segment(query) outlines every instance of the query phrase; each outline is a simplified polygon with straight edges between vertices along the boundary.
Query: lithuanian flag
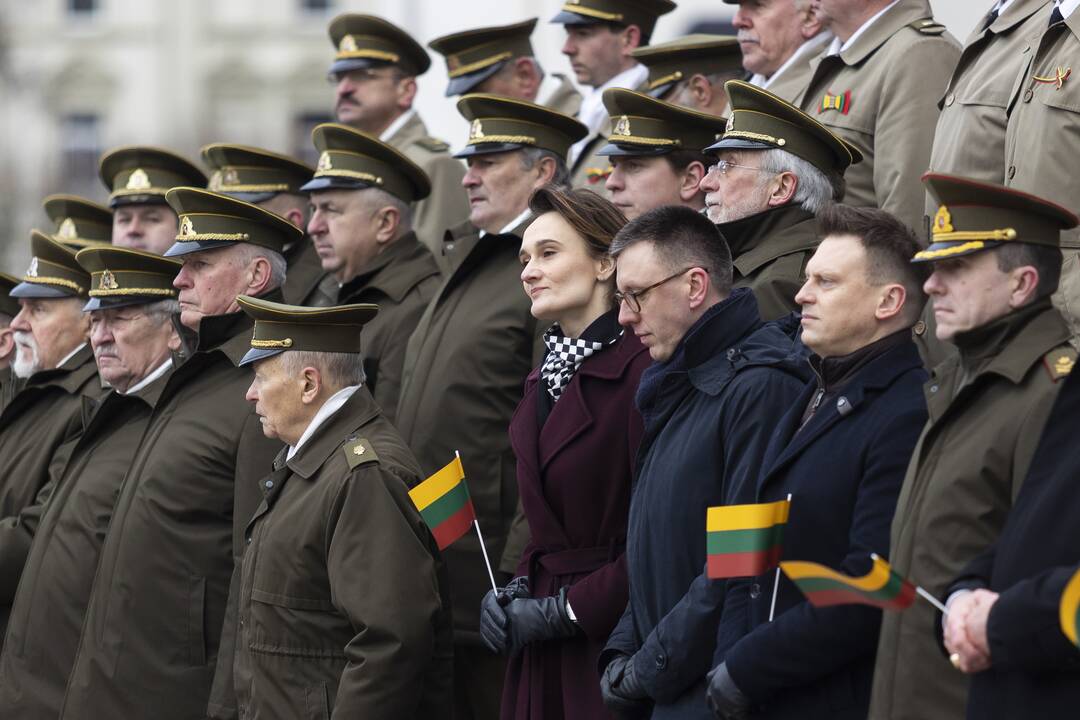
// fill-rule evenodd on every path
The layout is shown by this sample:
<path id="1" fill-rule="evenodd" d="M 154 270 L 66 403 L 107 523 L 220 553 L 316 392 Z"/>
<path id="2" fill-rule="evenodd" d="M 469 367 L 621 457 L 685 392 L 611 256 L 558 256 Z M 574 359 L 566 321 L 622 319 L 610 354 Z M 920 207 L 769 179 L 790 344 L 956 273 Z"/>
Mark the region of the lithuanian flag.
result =
<path id="1" fill-rule="evenodd" d="M 772 503 L 711 507 L 707 508 L 707 576 L 713 579 L 755 576 L 775 566 L 780 557 L 783 527 L 787 523 L 790 506 L 789 499 Z"/>
<path id="2" fill-rule="evenodd" d="M 408 492 L 410 496 L 433 535 L 441 551 L 464 535 L 475 520 L 475 511 L 466 485 L 464 472 L 460 457 L 456 457 L 449 464 Z"/>
<path id="3" fill-rule="evenodd" d="M 866 604 L 886 609 L 903 610 L 913 603 L 917 592 L 916 587 L 894 571 L 888 563 L 875 554 L 872 568 L 865 576 L 853 578 L 816 563 L 799 561 L 781 562 L 780 567 L 796 585 L 812 605 L 819 607 L 842 604 Z"/>
<path id="4" fill-rule="evenodd" d="M 1067 584 L 1060 603 L 1060 621 L 1063 632 L 1075 645 L 1080 646 L 1077 629 L 1080 622 L 1080 571 L 1078 571 Z"/>

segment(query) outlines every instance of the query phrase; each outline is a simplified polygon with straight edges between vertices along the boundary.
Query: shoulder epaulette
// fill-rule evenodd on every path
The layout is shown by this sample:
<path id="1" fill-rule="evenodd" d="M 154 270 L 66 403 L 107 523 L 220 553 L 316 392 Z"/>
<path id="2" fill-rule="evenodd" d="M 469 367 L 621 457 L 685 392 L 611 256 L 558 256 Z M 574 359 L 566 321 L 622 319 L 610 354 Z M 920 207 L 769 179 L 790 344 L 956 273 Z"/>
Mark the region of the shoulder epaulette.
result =
<path id="1" fill-rule="evenodd" d="M 938 36 L 944 33 L 947 28 L 943 25 L 931 18 L 924 18 L 909 24 L 908 26 L 925 35 Z"/>
<path id="2" fill-rule="evenodd" d="M 373 462 L 378 462 L 379 458 L 369 441 L 363 438 L 348 440 L 343 447 L 343 451 L 346 456 L 349 468 L 351 469 L 361 465 Z"/>
<path id="3" fill-rule="evenodd" d="M 1077 356 L 1077 352 L 1071 345 L 1065 344 L 1052 350 L 1043 357 L 1043 362 L 1053 382 L 1057 382 L 1068 376 L 1073 370 Z"/>
<path id="4" fill-rule="evenodd" d="M 444 141 L 430 137 L 425 137 L 416 141 L 416 144 L 431 152 L 439 153 L 446 152 L 450 149 L 450 145 Z"/>

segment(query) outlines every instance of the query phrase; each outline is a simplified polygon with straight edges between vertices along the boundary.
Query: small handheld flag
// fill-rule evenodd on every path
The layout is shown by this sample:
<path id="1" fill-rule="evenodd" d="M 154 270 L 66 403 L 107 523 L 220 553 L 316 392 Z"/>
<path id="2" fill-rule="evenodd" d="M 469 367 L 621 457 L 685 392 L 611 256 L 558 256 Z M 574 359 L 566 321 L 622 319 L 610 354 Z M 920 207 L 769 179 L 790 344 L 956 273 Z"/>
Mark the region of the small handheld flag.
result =
<path id="1" fill-rule="evenodd" d="M 867 574 L 861 577 L 850 577 L 817 563 L 799 561 L 781 562 L 780 567 L 814 606 L 819 607 L 842 604 L 867 604 L 885 609 L 904 610 L 913 603 L 917 592 L 916 587 L 894 571 L 888 562 L 873 554 L 873 566 Z"/>
<path id="2" fill-rule="evenodd" d="M 410 496 L 433 535 L 441 551 L 467 533 L 476 518 L 474 507 L 464 479 L 464 472 L 460 457 L 456 456 L 449 464 L 408 492 Z"/>
<path id="3" fill-rule="evenodd" d="M 790 499 L 771 503 L 712 507 L 707 508 L 707 576 L 712 579 L 756 576 L 775 566 L 781 556 L 783 527 L 787 523 L 790 506 Z"/>
<path id="4" fill-rule="evenodd" d="M 1063 632 L 1074 645 L 1080 646 L 1080 642 L 1077 631 L 1080 617 L 1080 571 L 1078 571 L 1067 584 L 1060 602 L 1060 621 Z"/>

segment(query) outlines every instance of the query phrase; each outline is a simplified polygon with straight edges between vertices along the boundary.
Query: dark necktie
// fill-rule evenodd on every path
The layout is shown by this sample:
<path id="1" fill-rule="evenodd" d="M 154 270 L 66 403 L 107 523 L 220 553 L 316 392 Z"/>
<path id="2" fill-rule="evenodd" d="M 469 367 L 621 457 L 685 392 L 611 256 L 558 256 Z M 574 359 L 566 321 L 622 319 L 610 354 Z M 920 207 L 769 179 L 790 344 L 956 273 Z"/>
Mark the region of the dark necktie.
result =
<path id="1" fill-rule="evenodd" d="M 1055 25 L 1064 21 L 1064 19 L 1059 6 L 1055 6 L 1050 17 L 1049 22 L 1049 26 L 1052 27 Z"/>
<path id="2" fill-rule="evenodd" d="M 995 7 L 988 15 L 984 24 L 982 28 L 984 31 L 990 27 L 998 18 L 1000 13 L 998 7 Z"/>

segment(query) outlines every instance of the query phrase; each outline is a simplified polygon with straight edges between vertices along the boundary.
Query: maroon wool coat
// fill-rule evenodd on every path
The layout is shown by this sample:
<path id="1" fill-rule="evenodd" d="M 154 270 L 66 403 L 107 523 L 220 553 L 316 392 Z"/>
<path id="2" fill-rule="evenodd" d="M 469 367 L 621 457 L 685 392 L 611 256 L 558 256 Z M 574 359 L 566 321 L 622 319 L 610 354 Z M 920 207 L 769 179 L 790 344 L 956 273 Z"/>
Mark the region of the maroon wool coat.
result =
<path id="1" fill-rule="evenodd" d="M 519 720 L 592 720 L 611 717 L 602 704 L 596 660 L 628 603 L 628 581 L 624 555 L 633 468 L 644 426 L 633 401 L 642 373 L 652 360 L 634 334 L 625 332 L 614 345 L 585 360 L 552 409 L 542 429 L 538 428 L 537 393 L 546 392 L 537 368 L 528 376 L 524 395 L 509 428 L 517 463 L 517 477 L 522 506 L 531 534 L 516 575 L 527 575 L 533 597 L 555 596 L 560 588 L 569 584 L 568 601 L 585 636 L 579 638 L 534 644 L 509 661 L 502 702 L 501 718 Z"/>

